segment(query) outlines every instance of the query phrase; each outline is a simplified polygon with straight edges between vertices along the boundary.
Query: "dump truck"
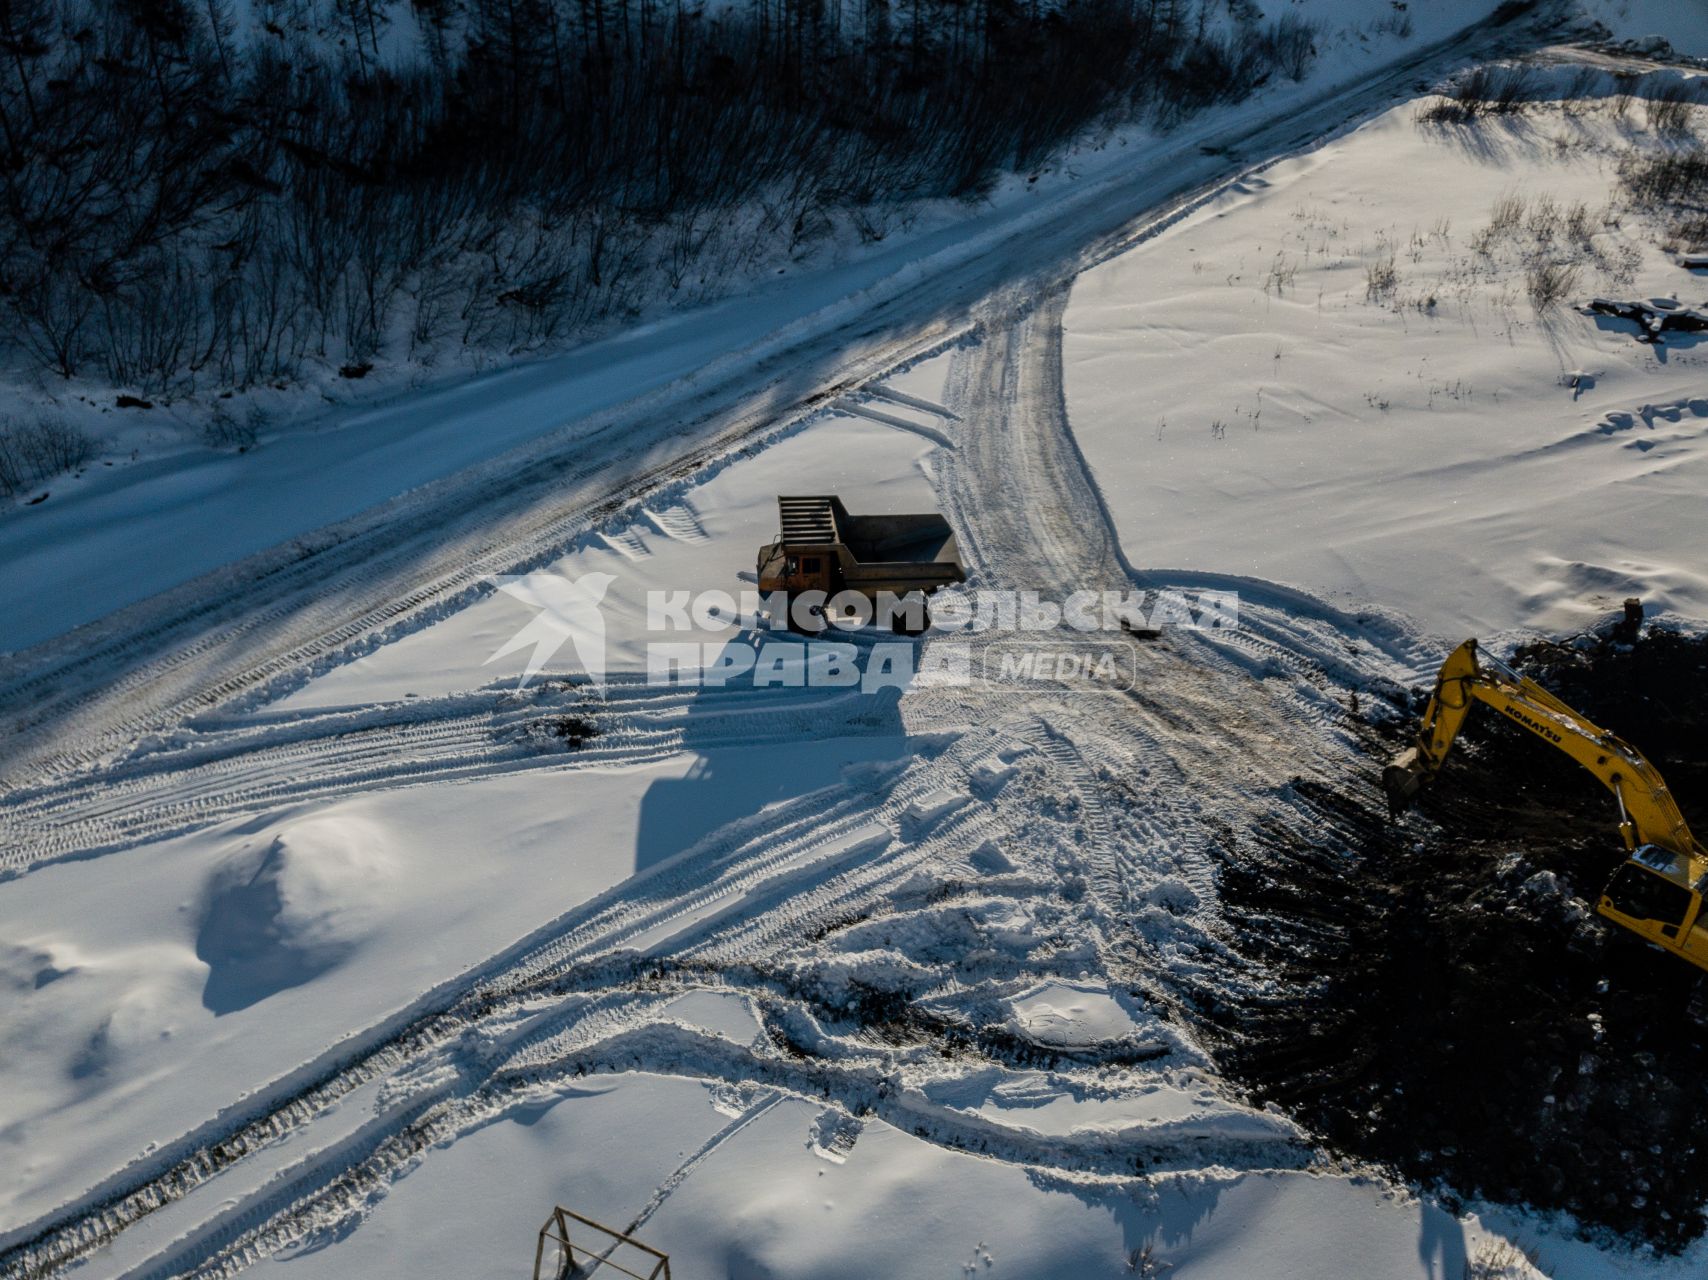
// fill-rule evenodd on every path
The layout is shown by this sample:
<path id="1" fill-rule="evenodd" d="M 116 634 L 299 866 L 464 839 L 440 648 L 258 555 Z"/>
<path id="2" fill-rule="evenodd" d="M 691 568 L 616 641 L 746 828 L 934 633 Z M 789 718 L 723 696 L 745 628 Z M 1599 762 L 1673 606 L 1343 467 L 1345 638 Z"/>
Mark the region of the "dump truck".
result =
<path id="1" fill-rule="evenodd" d="M 966 580 L 955 535 L 945 518 L 937 513 L 852 516 L 836 495 L 778 496 L 780 534 L 757 553 L 757 579 L 760 593 L 787 592 L 791 600 L 810 592 L 822 592 L 827 599 L 847 590 L 857 592 L 876 603 L 883 592 L 901 598 L 914 591 L 926 596 L 946 585 Z M 814 616 L 822 616 L 822 606 L 812 605 Z"/>

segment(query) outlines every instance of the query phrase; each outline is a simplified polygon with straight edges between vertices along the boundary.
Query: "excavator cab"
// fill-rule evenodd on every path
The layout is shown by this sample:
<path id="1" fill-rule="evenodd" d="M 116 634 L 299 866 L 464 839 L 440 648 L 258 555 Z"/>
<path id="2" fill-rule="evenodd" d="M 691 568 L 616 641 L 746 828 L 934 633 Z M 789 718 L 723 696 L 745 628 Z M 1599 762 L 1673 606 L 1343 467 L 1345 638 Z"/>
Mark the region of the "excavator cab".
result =
<path id="1" fill-rule="evenodd" d="M 1601 905 L 1619 916 L 1635 921 L 1652 922 L 1659 927 L 1678 929 L 1693 915 L 1698 902 L 1690 890 L 1631 861 L 1618 868 L 1603 892 Z"/>
<path id="2" fill-rule="evenodd" d="M 1675 852 L 1653 845 L 1643 845 L 1614 873 L 1603 892 L 1597 908 L 1598 913 L 1670 949 L 1690 943 L 1700 913 L 1701 894 L 1688 883 L 1688 860 Z"/>
<path id="3" fill-rule="evenodd" d="M 1618 829 L 1630 854 L 1608 882 L 1597 904 L 1597 913 L 1657 946 L 1708 970 L 1708 921 L 1701 916 L 1702 893 L 1708 886 L 1708 851 L 1694 838 L 1659 772 L 1635 747 L 1589 721 L 1536 683 L 1492 657 L 1480 655 L 1475 639 L 1464 642 L 1445 662 L 1413 745 L 1390 761 L 1381 780 L 1395 816 L 1407 808 L 1436 777 L 1472 706 L 1479 701 L 1575 760 L 1612 791 L 1619 809 Z"/>

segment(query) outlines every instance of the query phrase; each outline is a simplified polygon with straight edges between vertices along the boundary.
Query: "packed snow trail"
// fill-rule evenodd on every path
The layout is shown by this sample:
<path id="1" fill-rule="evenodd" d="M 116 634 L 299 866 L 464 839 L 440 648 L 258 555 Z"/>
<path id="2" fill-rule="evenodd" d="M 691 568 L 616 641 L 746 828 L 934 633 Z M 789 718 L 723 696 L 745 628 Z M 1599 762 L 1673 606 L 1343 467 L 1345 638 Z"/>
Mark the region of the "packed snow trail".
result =
<path id="1" fill-rule="evenodd" d="M 370 791 L 444 783 L 533 769 L 580 770 L 640 765 L 689 751 L 896 732 L 892 709 L 856 693 L 656 688 L 638 678 L 612 677 L 602 697 L 593 697 L 584 685 L 546 681 L 521 690 L 507 687 L 436 699 L 235 718 L 207 725 L 183 742 L 159 745 L 98 770 L 15 791 L 0 812 L 0 875 L 55 861 L 112 852 L 306 800 L 329 800 Z M 567 716 L 587 728 L 588 740 L 569 743 L 559 727 Z"/>

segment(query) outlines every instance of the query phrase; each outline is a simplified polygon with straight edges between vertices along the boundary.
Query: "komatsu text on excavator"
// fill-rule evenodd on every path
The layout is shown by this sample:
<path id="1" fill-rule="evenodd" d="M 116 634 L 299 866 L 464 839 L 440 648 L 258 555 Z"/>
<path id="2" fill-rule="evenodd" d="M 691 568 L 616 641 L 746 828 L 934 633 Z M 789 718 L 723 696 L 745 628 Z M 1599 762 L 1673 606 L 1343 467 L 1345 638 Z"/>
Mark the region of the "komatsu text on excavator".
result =
<path id="1" fill-rule="evenodd" d="M 1484 702 L 1515 723 L 1571 756 L 1613 792 L 1620 812 L 1619 828 L 1629 855 L 1610 880 L 1597 902 L 1598 913 L 1663 949 L 1708 970 L 1708 919 L 1703 918 L 1703 893 L 1708 887 L 1708 851 L 1694 838 L 1660 774 L 1636 748 L 1586 719 L 1533 681 L 1479 650 L 1473 638 L 1453 652 L 1441 669 L 1415 743 L 1384 769 L 1383 782 L 1393 813 L 1402 812 L 1437 775 L 1474 701 Z"/>

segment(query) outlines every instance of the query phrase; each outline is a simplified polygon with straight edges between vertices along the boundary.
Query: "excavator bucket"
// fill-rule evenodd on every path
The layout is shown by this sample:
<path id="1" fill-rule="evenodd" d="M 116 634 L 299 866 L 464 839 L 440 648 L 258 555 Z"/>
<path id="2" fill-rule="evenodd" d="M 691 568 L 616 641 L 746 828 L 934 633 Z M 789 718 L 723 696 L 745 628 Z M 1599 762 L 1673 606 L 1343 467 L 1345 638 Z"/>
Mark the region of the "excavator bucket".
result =
<path id="1" fill-rule="evenodd" d="M 1419 749 L 1414 746 L 1395 756 L 1384 769 L 1382 780 L 1392 817 L 1406 811 L 1414 802 L 1424 786 L 1424 772 L 1419 763 Z"/>

